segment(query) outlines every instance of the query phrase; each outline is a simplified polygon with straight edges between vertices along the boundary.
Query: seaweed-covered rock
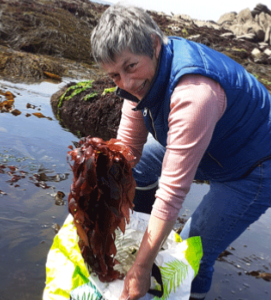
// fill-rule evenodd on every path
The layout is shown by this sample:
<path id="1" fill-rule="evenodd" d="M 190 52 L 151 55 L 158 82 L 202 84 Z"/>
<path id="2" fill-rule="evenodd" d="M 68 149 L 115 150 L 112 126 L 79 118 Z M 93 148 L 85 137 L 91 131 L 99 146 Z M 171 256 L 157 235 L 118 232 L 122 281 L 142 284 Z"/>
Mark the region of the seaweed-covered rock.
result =
<path id="1" fill-rule="evenodd" d="M 63 126 L 79 137 L 91 135 L 92 136 L 98 136 L 106 140 L 108 140 L 115 137 L 120 120 L 123 100 L 115 95 L 115 86 L 112 80 L 107 77 L 104 77 L 95 81 L 88 81 L 76 83 L 72 82 L 60 90 L 51 97 L 51 104 L 55 115 L 60 121 Z"/>
<path id="2" fill-rule="evenodd" d="M 59 1 L 45 0 L 41 1 L 21 0 L 10 0 L 6 1 L 2 1 L 1 8 L 0 21 L 1 25 L 0 30 L 0 37 L 3 43 L 16 50 L 22 50 L 26 52 L 46 54 L 87 63 L 91 63 L 90 50 L 90 37 L 91 31 L 96 24 L 97 14 L 93 12 L 94 4 L 88 1 L 78 0 L 65 0 Z"/>
<path id="3" fill-rule="evenodd" d="M 42 81 L 48 77 L 59 81 L 62 77 L 66 77 L 79 79 L 90 78 L 90 77 L 94 79 L 100 76 L 101 72 L 97 69 L 91 68 L 88 64 L 82 63 L 75 63 L 74 61 L 60 57 L 58 58 L 46 55 L 28 53 L 21 51 L 17 51 L 5 46 L 0 46 L 0 78 L 16 82 L 25 82 L 30 83 Z"/>
<path id="4" fill-rule="evenodd" d="M 73 78 L 96 78 L 95 74 L 92 70 L 91 66 L 93 62 L 91 55 L 90 39 L 91 31 L 96 24 L 98 16 L 107 8 L 104 5 L 93 3 L 87 0 L 63 0 L 59 1 L 49 0 L 0 0 L 0 77 L 10 80 L 23 81 L 40 81 L 47 77 L 44 72 L 54 73 L 58 76 L 65 76 Z"/>

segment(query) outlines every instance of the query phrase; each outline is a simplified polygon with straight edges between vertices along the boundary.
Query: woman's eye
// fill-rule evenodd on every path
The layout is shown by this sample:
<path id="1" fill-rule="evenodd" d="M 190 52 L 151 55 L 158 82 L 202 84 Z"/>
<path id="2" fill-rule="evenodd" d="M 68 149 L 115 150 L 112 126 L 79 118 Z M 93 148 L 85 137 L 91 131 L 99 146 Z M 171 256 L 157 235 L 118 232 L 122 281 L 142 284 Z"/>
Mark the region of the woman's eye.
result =
<path id="1" fill-rule="evenodd" d="M 133 63 L 129 65 L 128 68 L 129 70 L 133 69 L 136 65 L 136 63 Z"/>
<path id="2" fill-rule="evenodd" d="M 116 80 L 118 78 L 118 74 L 112 74 L 110 77 L 114 80 Z"/>

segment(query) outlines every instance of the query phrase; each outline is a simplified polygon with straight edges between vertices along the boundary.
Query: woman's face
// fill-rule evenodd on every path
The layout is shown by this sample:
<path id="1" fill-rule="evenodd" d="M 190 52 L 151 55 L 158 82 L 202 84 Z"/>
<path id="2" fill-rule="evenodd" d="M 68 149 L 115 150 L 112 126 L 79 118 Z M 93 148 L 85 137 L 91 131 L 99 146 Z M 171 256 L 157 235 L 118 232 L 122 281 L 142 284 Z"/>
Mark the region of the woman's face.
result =
<path id="1" fill-rule="evenodd" d="M 102 67 L 106 72 L 113 80 L 116 85 L 120 88 L 128 92 L 136 97 L 140 100 L 145 96 L 149 89 L 152 81 L 154 77 L 156 71 L 158 59 L 161 48 L 161 45 L 157 37 L 156 45 L 154 49 L 154 53 L 153 58 L 145 55 L 136 55 L 131 53 L 129 49 L 124 50 L 120 55 L 116 56 L 115 62 L 102 64 Z"/>

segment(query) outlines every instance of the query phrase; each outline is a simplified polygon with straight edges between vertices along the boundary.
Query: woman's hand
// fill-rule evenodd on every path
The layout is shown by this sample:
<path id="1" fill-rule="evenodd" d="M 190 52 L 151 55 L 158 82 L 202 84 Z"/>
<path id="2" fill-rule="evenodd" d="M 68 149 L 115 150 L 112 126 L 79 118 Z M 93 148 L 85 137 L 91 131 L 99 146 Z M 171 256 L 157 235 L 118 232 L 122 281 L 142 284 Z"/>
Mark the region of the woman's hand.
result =
<path id="1" fill-rule="evenodd" d="M 134 264 L 129 271 L 125 277 L 124 286 L 121 296 L 118 300 L 136 300 L 144 296 L 148 291 L 150 287 L 150 271 L 145 268 L 144 266 L 140 266 L 136 264 Z"/>
<path id="2" fill-rule="evenodd" d="M 118 300 L 136 300 L 142 297 L 146 294 L 150 287 L 150 276 L 154 260 L 158 253 L 164 240 L 166 239 L 172 228 L 175 222 L 175 220 L 168 221 L 162 220 L 158 218 L 151 214 L 148 227 L 145 233 L 142 241 L 134 264 L 127 274 L 124 283 L 124 288 L 121 296 Z"/>

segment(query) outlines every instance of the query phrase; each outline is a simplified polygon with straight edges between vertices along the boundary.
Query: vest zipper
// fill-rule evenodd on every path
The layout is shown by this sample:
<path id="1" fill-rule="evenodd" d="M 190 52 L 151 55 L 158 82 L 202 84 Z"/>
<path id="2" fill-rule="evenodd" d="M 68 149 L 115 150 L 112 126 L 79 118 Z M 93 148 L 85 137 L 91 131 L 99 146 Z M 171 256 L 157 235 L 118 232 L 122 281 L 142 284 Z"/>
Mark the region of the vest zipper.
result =
<path id="1" fill-rule="evenodd" d="M 154 132 L 154 136 L 156 140 L 158 140 L 157 137 L 157 136 L 154 124 L 153 118 L 151 112 L 148 108 L 145 108 L 144 111 L 144 113 L 147 113 L 148 110 L 150 118 L 151 119 L 152 127 L 152 128 Z"/>
<path id="2" fill-rule="evenodd" d="M 208 154 L 212 160 L 214 160 L 222 169 L 223 167 L 223 165 L 215 158 L 208 152 Z"/>

